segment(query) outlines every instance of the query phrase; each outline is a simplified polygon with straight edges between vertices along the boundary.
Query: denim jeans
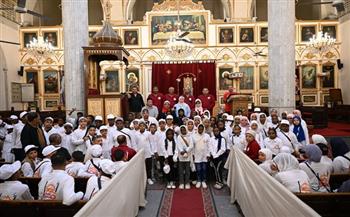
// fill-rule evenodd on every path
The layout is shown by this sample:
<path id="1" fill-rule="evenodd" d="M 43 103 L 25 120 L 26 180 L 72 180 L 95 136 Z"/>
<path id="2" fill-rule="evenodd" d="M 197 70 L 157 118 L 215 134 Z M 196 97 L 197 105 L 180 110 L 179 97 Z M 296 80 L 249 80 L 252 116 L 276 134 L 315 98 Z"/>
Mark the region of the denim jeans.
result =
<path id="1" fill-rule="evenodd" d="M 202 182 L 206 181 L 207 173 L 207 162 L 201 162 L 199 163 L 195 163 L 197 176 L 197 180 L 198 182 Z"/>

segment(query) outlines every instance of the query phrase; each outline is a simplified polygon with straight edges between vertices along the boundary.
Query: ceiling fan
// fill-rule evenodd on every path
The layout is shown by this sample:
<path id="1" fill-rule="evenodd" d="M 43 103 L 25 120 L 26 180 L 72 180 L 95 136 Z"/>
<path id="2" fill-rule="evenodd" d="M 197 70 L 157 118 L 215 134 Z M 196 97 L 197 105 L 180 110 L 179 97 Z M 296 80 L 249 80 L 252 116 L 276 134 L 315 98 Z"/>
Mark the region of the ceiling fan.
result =
<path id="1" fill-rule="evenodd" d="M 27 10 L 29 9 L 25 8 L 26 2 L 26 0 L 17 0 L 17 5 L 12 8 L 0 8 L 0 10 L 6 10 L 10 11 L 12 10 L 18 13 L 23 14 L 27 13 L 40 18 L 47 19 L 47 17 L 43 16 L 43 15 L 31 10 Z"/>

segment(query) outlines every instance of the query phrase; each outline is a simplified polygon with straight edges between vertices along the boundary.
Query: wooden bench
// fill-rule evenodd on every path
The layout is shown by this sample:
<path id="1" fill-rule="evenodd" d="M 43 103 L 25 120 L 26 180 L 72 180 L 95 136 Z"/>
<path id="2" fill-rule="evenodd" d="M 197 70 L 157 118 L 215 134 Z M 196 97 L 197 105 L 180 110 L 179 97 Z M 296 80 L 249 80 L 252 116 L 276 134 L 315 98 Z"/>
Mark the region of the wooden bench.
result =
<path id="1" fill-rule="evenodd" d="M 14 217 L 18 216 L 29 217 L 67 217 L 74 216 L 88 201 L 80 201 L 70 206 L 63 205 L 61 201 L 41 201 L 43 200 L 37 201 L 24 200 L 22 201 L 0 201 L 0 217 Z"/>
<path id="2" fill-rule="evenodd" d="M 348 174 L 331 174 L 329 182 L 330 185 L 332 190 L 338 189 L 341 185 L 344 182 L 350 179 L 350 173 Z"/>
<path id="3" fill-rule="evenodd" d="M 296 196 L 305 203 L 313 209 L 319 214 L 323 217 L 333 217 L 337 216 L 338 217 L 349 216 L 350 214 L 350 193 L 296 193 Z"/>
<path id="4" fill-rule="evenodd" d="M 27 184 L 31 192 L 32 196 L 36 199 L 38 199 L 38 185 L 41 179 L 39 178 L 35 178 L 28 177 L 24 178 L 21 178 L 18 180 L 25 184 Z M 89 178 L 75 178 L 75 192 L 76 192 L 80 191 L 85 192 L 88 179 Z"/>

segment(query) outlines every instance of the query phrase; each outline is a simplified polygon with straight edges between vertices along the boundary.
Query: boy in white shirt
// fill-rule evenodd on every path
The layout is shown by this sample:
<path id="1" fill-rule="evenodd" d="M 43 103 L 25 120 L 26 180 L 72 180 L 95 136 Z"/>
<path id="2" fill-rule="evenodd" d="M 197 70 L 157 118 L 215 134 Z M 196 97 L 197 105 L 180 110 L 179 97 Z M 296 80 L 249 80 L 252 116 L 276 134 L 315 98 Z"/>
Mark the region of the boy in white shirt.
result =
<path id="1" fill-rule="evenodd" d="M 127 165 L 127 163 L 128 155 L 127 157 L 128 152 L 125 152 L 121 150 L 116 150 L 114 153 L 114 157 L 115 161 L 114 164 L 115 168 L 115 172 L 116 174 L 123 168 Z"/>
<path id="2" fill-rule="evenodd" d="M 181 126 L 180 129 L 180 134 L 177 139 L 177 150 L 179 162 L 179 166 L 178 170 L 179 174 L 179 180 L 180 186 L 179 184 L 179 189 L 190 189 L 190 180 L 189 182 L 190 174 L 190 166 L 192 155 L 193 146 L 193 142 L 191 137 L 192 136 L 188 135 L 187 130 L 185 126 Z"/>
<path id="3" fill-rule="evenodd" d="M 51 159 L 52 163 L 53 171 L 50 173 L 42 177 L 38 185 L 39 189 L 39 200 L 63 200 L 64 205 L 70 205 L 83 198 L 83 192 L 79 192 L 75 193 L 74 188 L 75 183 L 74 182 L 74 178 L 69 175 L 65 172 L 66 160 L 65 156 L 61 154 L 54 154 Z"/>
<path id="4" fill-rule="evenodd" d="M 59 133 L 56 128 L 53 127 L 53 123 L 54 119 L 51 117 L 46 117 L 44 121 L 44 123 L 42 129 L 43 130 L 47 145 L 48 144 L 50 143 L 49 139 L 50 135 L 54 134 L 55 133 Z"/>
<path id="5" fill-rule="evenodd" d="M 233 134 L 231 138 L 231 141 L 232 145 L 237 147 L 242 151 L 244 151 L 246 147 L 246 140 L 244 135 L 242 134 L 241 133 L 241 127 L 239 125 L 235 125 L 233 128 Z"/>
<path id="6" fill-rule="evenodd" d="M 0 183 L 0 201 L 3 200 L 32 200 L 34 199 L 31 194 L 28 186 L 16 180 L 21 176 L 21 164 L 18 160 L 12 164 L 6 164 L 0 167 L 0 180 L 4 180 L 5 182 L 4 183 Z"/>
<path id="7" fill-rule="evenodd" d="M 281 139 L 277 137 L 277 133 L 275 129 L 273 128 L 269 128 L 268 132 L 268 136 L 269 137 L 265 138 L 263 145 L 264 143 L 264 148 L 270 149 L 274 156 L 281 152 L 280 151 L 281 147 L 282 149 L 283 143 Z"/>
<path id="8" fill-rule="evenodd" d="M 12 125 L 8 125 L 6 126 L 7 130 L 7 133 L 5 137 L 3 146 L 2 151 L 2 158 L 6 161 L 4 162 L 13 163 L 15 160 L 15 156 L 12 152 L 12 150 L 14 147 L 15 143 L 13 131 L 13 127 Z"/>
<path id="9" fill-rule="evenodd" d="M 94 176 L 90 177 L 87 183 L 86 189 L 84 197 L 84 200 L 89 200 L 98 192 L 103 188 L 104 188 L 108 185 L 112 178 L 115 172 L 115 166 L 113 162 L 108 159 L 104 159 L 99 162 L 99 168 L 100 176 Z"/>
<path id="10" fill-rule="evenodd" d="M 37 153 L 38 148 L 36 146 L 32 145 L 27 145 L 24 150 L 26 155 L 26 156 L 22 162 L 21 170 L 22 170 L 24 178 L 25 177 L 33 177 L 35 168 L 38 162 L 37 158 L 38 152 Z"/>
<path id="11" fill-rule="evenodd" d="M 80 117 L 79 120 L 79 127 L 75 130 L 74 131 L 72 136 L 73 138 L 72 143 L 74 146 L 74 151 L 81 151 L 85 154 L 87 148 L 85 142 L 88 138 L 86 137 L 87 133 L 87 119 L 84 117 Z"/>
<path id="12" fill-rule="evenodd" d="M 211 163 L 209 164 L 214 168 L 216 179 L 216 183 L 214 186 L 215 188 L 220 189 L 223 187 L 223 178 L 224 162 L 226 147 L 225 149 L 226 144 L 226 140 L 224 138 L 221 134 L 219 128 L 215 127 L 213 130 L 214 136 L 212 137 L 210 142 L 211 146 L 211 155 L 213 159 Z"/>
<path id="13" fill-rule="evenodd" d="M 79 170 L 83 168 L 84 166 L 84 162 L 83 164 L 84 158 L 84 156 L 82 152 L 80 151 L 74 151 L 72 154 L 72 162 L 66 165 L 65 170 L 69 175 L 73 177 L 77 177 Z"/>
<path id="14" fill-rule="evenodd" d="M 99 174 L 98 170 L 99 164 L 99 163 L 101 160 L 102 153 L 102 149 L 101 145 L 93 145 L 88 149 L 87 154 L 88 155 L 92 156 L 91 157 L 85 158 L 86 159 L 84 167 L 79 170 L 78 175 L 80 177 L 90 177 L 95 175 L 98 176 Z"/>
<path id="15" fill-rule="evenodd" d="M 67 149 L 70 155 L 71 154 L 75 151 L 75 145 L 73 145 L 73 126 L 72 124 L 67 122 L 63 125 L 64 129 L 64 133 L 61 134 L 62 139 L 61 142 L 61 146 Z"/>
<path id="16" fill-rule="evenodd" d="M 52 172 L 52 169 L 51 158 L 56 152 L 61 147 L 56 147 L 52 145 L 48 145 L 50 146 L 46 146 L 43 150 L 42 153 L 44 157 L 43 161 L 42 161 L 38 164 L 37 165 L 34 172 L 34 177 L 43 177 L 47 175 Z"/>

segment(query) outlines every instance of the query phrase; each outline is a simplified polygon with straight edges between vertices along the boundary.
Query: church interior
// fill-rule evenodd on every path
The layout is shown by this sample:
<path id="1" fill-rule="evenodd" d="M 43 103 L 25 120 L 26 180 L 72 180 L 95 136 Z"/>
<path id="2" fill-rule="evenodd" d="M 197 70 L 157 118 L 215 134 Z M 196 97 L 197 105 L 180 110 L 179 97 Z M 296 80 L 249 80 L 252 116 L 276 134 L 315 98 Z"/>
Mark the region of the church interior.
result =
<path id="1" fill-rule="evenodd" d="M 95 123 L 97 138 L 105 125 L 111 138 L 109 124 L 112 116 L 116 124 L 112 140 L 116 145 L 120 135 L 133 144 L 137 153 L 119 174 L 111 178 L 112 185 L 101 186 L 101 175 L 97 177 L 100 192 L 87 200 L 80 200 L 69 206 L 62 205 L 62 200 L 22 200 L 7 201 L 2 196 L 2 172 L 0 167 L 0 212 L 8 216 L 20 216 L 26 212 L 30 216 L 159 216 L 163 217 L 176 216 L 348 216 L 350 204 L 350 193 L 335 193 L 345 181 L 350 189 L 350 110 L 350 0 L 0 0 L 0 149 L 5 149 L 8 126 L 16 132 L 16 124 L 11 124 L 14 117 L 21 118 L 32 112 L 40 115 L 44 132 L 46 120 L 52 118 L 53 125 L 64 119 L 61 126 L 63 135 L 70 117 L 74 117 L 71 123 L 74 132 L 80 129 L 81 118 L 87 119 L 87 128 L 79 139 L 88 140 L 90 127 Z M 327 187 L 317 174 L 316 182 L 325 190 L 321 193 L 304 193 L 305 187 L 299 183 L 299 191 L 288 191 L 272 173 L 266 174 L 257 158 L 253 161 L 246 157 L 249 147 L 235 148 L 234 134 L 236 117 L 244 138 L 252 129 L 254 113 L 258 132 L 252 136 L 261 139 L 260 150 L 267 149 L 263 144 L 270 136 L 271 126 L 277 137 L 284 132 L 280 129 L 285 120 L 301 148 L 295 149 L 290 137 L 286 142 L 298 153 L 297 163 L 301 165 L 304 160 L 311 163 L 311 158 L 301 159 L 309 144 L 318 145 L 313 135 L 322 135 L 330 152 L 339 148 L 332 145 L 332 138 L 345 140 L 344 154 L 347 170 L 340 173 L 329 170 Z M 187 125 L 192 118 L 195 126 L 194 146 L 200 126 L 206 127 L 204 119 L 210 120 L 215 117 L 207 141 L 220 140 L 217 153 L 221 147 L 221 138 L 225 139 L 227 157 L 218 166 L 211 152 L 203 158 L 208 168 L 208 187 L 187 189 L 187 184 L 174 189 L 158 181 L 158 170 L 165 170 L 168 160 L 158 161 L 159 151 L 136 147 L 151 139 L 134 129 L 134 121 L 139 119 L 138 126 L 144 124 L 151 136 L 151 126 L 161 128 L 161 120 L 167 123 L 168 119 L 174 119 L 173 134 L 178 135 L 177 144 L 182 137 L 182 125 Z M 40 197 L 40 178 L 33 176 L 18 179 L 28 186 L 34 199 Z M 91 178 L 74 176 L 75 191 L 86 193 Z M 216 136 L 215 130 L 223 120 L 231 145 L 224 135 Z M 13 138 L 14 150 L 19 140 L 22 153 L 28 153 L 23 145 L 23 131 Z M 153 121 L 144 121 L 144 107 L 151 117 L 152 100 L 157 112 Z M 0 165 L 13 165 L 18 162 L 16 152 L 11 163 L 0 155 Z M 209 90 L 212 106 L 204 107 L 204 89 Z M 304 128 L 302 135 L 293 125 L 296 115 Z M 92 147 L 96 136 L 92 136 L 84 152 L 85 159 Z M 53 143 L 45 131 L 46 146 L 41 146 L 38 150 L 43 151 Z M 130 134 L 118 129 L 118 120 L 123 120 Z M 202 171 L 196 157 L 190 158 L 195 170 Z M 245 132 L 241 117 L 246 116 L 250 125 Z M 205 111 L 197 112 L 196 107 L 198 98 Z M 272 119 L 274 110 L 279 115 L 277 126 Z M 281 151 L 271 153 L 271 162 L 280 155 Z M 259 117 L 264 113 L 268 124 L 262 124 Z M 179 98 L 183 96 L 188 106 L 183 108 Z M 179 117 L 180 110 L 184 111 L 187 121 Z M 159 142 L 167 141 L 168 129 Z M 166 101 L 170 106 L 169 114 L 164 110 Z M 149 151 L 153 151 L 150 164 L 147 157 Z M 104 175 L 103 164 L 97 167 L 92 163 Z M 169 171 L 161 174 L 161 178 L 168 177 Z M 107 124 L 97 128 L 97 121 Z M 157 100 L 157 93 L 162 94 L 162 100 Z M 290 114 L 292 118 L 290 127 L 287 120 Z M 182 165 L 180 156 L 177 169 Z M 200 124 L 195 123 L 198 115 Z M 185 147 L 191 146 L 184 140 Z M 142 102 L 135 102 L 140 96 Z M 186 107 L 191 114 L 186 115 Z M 219 181 L 221 175 L 225 180 Z"/>

